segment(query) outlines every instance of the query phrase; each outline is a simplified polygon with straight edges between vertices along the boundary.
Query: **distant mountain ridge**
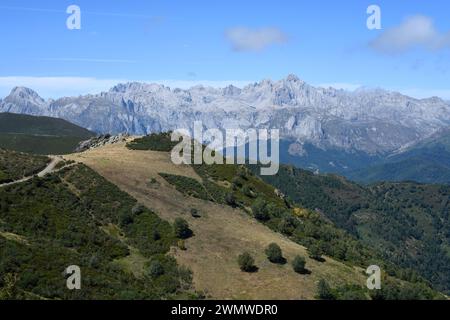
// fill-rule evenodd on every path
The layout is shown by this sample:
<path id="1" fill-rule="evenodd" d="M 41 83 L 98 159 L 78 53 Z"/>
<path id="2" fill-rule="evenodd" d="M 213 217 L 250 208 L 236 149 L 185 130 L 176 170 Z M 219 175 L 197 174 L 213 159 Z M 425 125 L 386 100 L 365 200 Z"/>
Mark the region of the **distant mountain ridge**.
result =
<path id="1" fill-rule="evenodd" d="M 27 88 L 14 88 L 9 96 L 0 102 L 0 111 L 7 112 L 52 116 L 62 118 L 97 132 L 114 133 L 127 132 L 131 134 L 146 134 L 151 132 L 168 131 L 178 127 L 191 128 L 193 120 L 202 120 L 206 127 L 228 128 L 267 127 L 281 129 L 282 137 L 303 143 L 309 142 L 318 147 L 333 147 L 370 153 L 393 151 L 405 145 L 422 139 L 450 124 L 450 104 L 439 98 L 417 100 L 400 94 L 379 89 L 362 89 L 351 92 L 330 88 L 326 89 L 313 87 L 293 75 L 276 82 L 265 80 L 247 86 L 241 89 L 233 86 L 219 89 L 199 86 L 186 90 L 169 88 L 163 85 L 138 83 L 118 84 L 109 91 L 98 94 L 75 97 L 66 97 L 55 100 L 44 100 L 35 92 Z"/>
<path id="2" fill-rule="evenodd" d="M 424 183 L 431 183 L 450 184 L 450 129 L 446 129 L 438 132 L 432 136 L 411 147 L 390 156 L 385 159 L 382 163 L 355 170 L 346 175 L 353 180 L 368 183 L 379 181 L 404 181 L 409 180 Z"/>
<path id="3" fill-rule="evenodd" d="M 169 131 L 178 128 L 192 128 L 194 121 L 202 121 L 206 128 L 279 128 L 282 140 L 289 142 L 289 147 L 280 151 L 288 158 L 297 158 L 303 167 L 317 167 L 321 170 L 343 173 L 366 165 L 362 159 L 356 166 L 352 160 L 354 154 L 362 154 L 361 159 L 385 156 L 398 150 L 418 143 L 450 125 L 450 104 L 440 98 L 416 99 L 394 92 L 377 89 L 362 88 L 352 92 L 330 88 L 320 88 L 311 86 L 293 74 L 279 81 L 264 80 L 239 89 L 231 85 L 224 88 L 215 88 L 196 86 L 186 90 L 174 89 L 158 84 L 131 83 L 119 84 L 107 92 L 76 97 L 65 97 L 54 100 L 44 100 L 33 90 L 21 87 L 14 88 L 9 96 L 0 101 L 0 112 L 7 112 L 58 117 L 99 133 L 117 133 L 144 134 Z M 341 154 L 334 159 L 335 152 Z"/>

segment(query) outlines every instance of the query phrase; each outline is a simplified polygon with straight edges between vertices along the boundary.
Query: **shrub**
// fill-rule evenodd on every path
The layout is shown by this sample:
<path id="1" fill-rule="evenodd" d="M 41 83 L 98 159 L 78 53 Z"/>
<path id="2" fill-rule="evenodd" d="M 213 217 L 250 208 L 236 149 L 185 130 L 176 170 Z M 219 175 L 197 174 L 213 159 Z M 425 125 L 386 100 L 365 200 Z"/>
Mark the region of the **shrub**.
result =
<path id="1" fill-rule="evenodd" d="M 200 218 L 201 216 L 201 215 L 198 211 L 197 209 L 193 208 L 191 208 L 190 211 L 192 217 L 196 218 Z"/>
<path id="2" fill-rule="evenodd" d="M 294 218 L 290 216 L 284 216 L 279 223 L 278 228 L 278 230 L 282 233 L 286 235 L 292 235 L 294 231 L 296 226 Z"/>
<path id="3" fill-rule="evenodd" d="M 187 221 L 181 218 L 176 218 L 174 222 L 174 231 L 177 238 L 184 239 L 188 238 L 192 235 L 192 231 L 189 228 Z"/>
<path id="4" fill-rule="evenodd" d="M 161 236 L 158 230 L 156 229 L 154 229 L 151 233 L 151 238 L 155 241 L 157 241 L 161 239 Z"/>
<path id="5" fill-rule="evenodd" d="M 308 249 L 309 257 L 318 261 L 322 261 L 323 259 L 322 257 L 323 251 L 320 246 L 316 244 L 311 244 Z"/>
<path id="6" fill-rule="evenodd" d="M 234 177 L 231 182 L 232 182 L 233 186 L 238 187 L 238 188 L 242 187 L 242 183 L 238 177 Z"/>
<path id="7" fill-rule="evenodd" d="M 254 260 L 252 256 L 247 252 L 245 252 L 238 256 L 238 263 L 241 270 L 245 272 L 251 272 L 255 270 L 256 268 L 254 264 Z"/>
<path id="8" fill-rule="evenodd" d="M 142 205 L 138 204 L 136 204 L 132 209 L 132 211 L 131 209 L 133 215 L 139 215 L 144 212 L 144 207 Z"/>
<path id="9" fill-rule="evenodd" d="M 242 179 L 246 180 L 248 179 L 247 174 L 247 170 L 243 167 L 242 166 L 238 168 L 237 173 L 238 177 L 242 178 Z"/>
<path id="10" fill-rule="evenodd" d="M 157 260 L 152 260 L 154 261 L 151 261 L 148 272 L 151 277 L 156 278 L 164 274 L 164 269 L 161 263 Z"/>
<path id="11" fill-rule="evenodd" d="M 336 298 L 327 282 L 323 279 L 321 279 L 318 284 L 318 298 L 324 300 L 335 300 Z"/>
<path id="12" fill-rule="evenodd" d="M 227 193 L 225 196 L 225 200 L 226 204 L 231 206 L 234 207 L 237 205 L 236 200 L 236 199 L 233 193 Z"/>
<path id="13" fill-rule="evenodd" d="M 280 247 L 275 243 L 271 243 L 266 249 L 265 252 L 270 262 L 275 263 L 281 263 L 285 260 L 284 259 L 282 255 L 282 251 Z"/>
<path id="14" fill-rule="evenodd" d="M 127 226 L 133 223 L 134 220 L 131 212 L 124 212 L 120 215 L 119 219 L 120 225 L 124 227 L 125 226 Z"/>
<path id="15" fill-rule="evenodd" d="M 254 216 L 257 220 L 264 221 L 266 221 L 270 219 L 269 212 L 268 214 L 267 203 L 261 198 L 259 198 L 255 200 L 251 208 Z"/>
<path id="16" fill-rule="evenodd" d="M 306 267 L 305 269 L 306 262 L 304 257 L 297 255 L 292 262 L 292 266 L 294 271 L 297 273 L 303 274 L 306 273 Z"/>

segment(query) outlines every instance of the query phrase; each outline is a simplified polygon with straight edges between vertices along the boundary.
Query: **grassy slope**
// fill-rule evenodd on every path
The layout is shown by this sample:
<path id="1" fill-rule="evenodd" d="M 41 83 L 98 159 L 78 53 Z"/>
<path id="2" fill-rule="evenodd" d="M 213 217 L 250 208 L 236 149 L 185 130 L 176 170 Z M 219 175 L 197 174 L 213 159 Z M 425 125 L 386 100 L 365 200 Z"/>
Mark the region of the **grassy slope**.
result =
<path id="1" fill-rule="evenodd" d="M 156 299 L 186 296 L 190 275 L 186 270 L 177 268 L 175 260 L 165 255 L 176 241 L 171 226 L 149 210 L 143 207 L 138 211 L 132 209 L 136 207 L 136 200 L 129 196 L 85 166 L 78 165 L 66 169 L 42 179 L 36 178 L 27 182 L 0 189 L 0 298 L 113 299 Z M 70 291 L 66 289 L 63 272 L 67 266 L 76 264 L 82 269 L 82 290 Z M 164 274 L 158 277 L 149 276 L 149 262 L 158 260 L 164 269 Z M 6 291 L 2 288 L 8 278 L 16 278 L 14 290 Z M 159 235 L 158 239 L 153 238 L 156 231 Z"/>
<path id="2" fill-rule="evenodd" d="M 176 249 L 173 253 L 179 263 L 184 264 L 193 270 L 194 287 L 208 293 L 210 297 L 220 298 L 281 299 L 313 299 L 316 293 L 316 284 L 319 279 L 325 278 L 334 286 L 348 284 L 364 285 L 365 279 L 361 269 L 347 266 L 328 257 L 324 264 L 308 258 L 304 247 L 271 230 L 251 217 L 243 210 L 187 196 L 175 190 L 160 174 L 162 172 L 174 175 L 188 177 L 200 182 L 202 178 L 189 166 L 177 166 L 172 164 L 168 152 L 136 151 L 126 149 L 123 144 L 117 144 L 79 154 L 71 155 L 68 158 L 83 162 L 141 202 L 153 208 L 162 218 L 170 220 L 180 217 L 186 218 L 195 235 L 186 241 L 187 251 Z M 268 262 L 263 249 L 271 242 L 279 243 L 289 263 L 298 254 L 305 256 L 307 260 L 307 268 L 313 272 L 309 275 L 297 275 L 288 264 L 280 266 Z M 241 272 L 237 264 L 237 256 L 246 250 L 254 255 L 259 272 L 251 274 Z M 195 218 L 190 215 L 191 208 L 197 209 L 202 218 Z"/>
<path id="3" fill-rule="evenodd" d="M 31 153 L 42 154 L 63 154 L 72 152 L 80 141 L 88 139 L 95 134 L 85 129 L 61 119 L 46 117 L 39 117 L 7 113 L 0 113 L 0 147 L 12 150 Z"/>
<path id="4" fill-rule="evenodd" d="M 271 242 L 277 242 L 281 247 L 289 263 L 296 254 L 307 256 L 305 248 L 299 244 L 303 241 L 310 244 L 317 241 L 313 239 L 323 232 L 323 236 L 329 232 L 333 237 L 337 237 L 340 245 L 348 246 L 348 253 L 362 255 L 365 249 L 349 236 L 320 220 L 317 213 L 300 210 L 296 212 L 307 228 L 298 226 L 293 236 L 287 237 L 273 231 L 281 218 L 273 217 L 264 225 L 252 218 L 249 206 L 254 202 L 253 195 L 245 196 L 242 191 L 234 192 L 238 206 L 242 209 L 234 209 L 223 204 L 223 191 L 229 192 L 233 190 L 230 181 L 236 182 L 237 166 L 214 166 L 209 168 L 173 165 L 170 160 L 170 154 L 163 152 L 126 150 L 123 145 L 114 145 L 68 157 L 83 162 L 139 200 L 155 209 L 161 217 L 172 220 L 177 217 L 188 219 L 195 236 L 187 241 L 187 251 L 175 250 L 174 254 L 179 262 L 186 264 L 194 271 L 194 283 L 197 289 L 206 290 L 212 297 L 219 298 L 286 299 L 313 298 L 316 293 L 316 284 L 319 279 L 326 279 L 334 286 L 343 286 L 347 285 L 361 287 L 365 285 L 362 269 L 341 263 L 329 257 L 323 263 L 307 258 L 307 268 L 313 272 L 309 275 L 299 275 L 294 273 L 289 265 L 280 266 L 268 262 L 263 252 L 265 247 Z M 270 204 L 280 208 L 286 204 L 275 194 L 273 188 L 252 175 L 248 181 L 251 186 L 252 193 L 262 195 Z M 245 250 L 249 251 L 255 256 L 259 271 L 253 274 L 244 273 L 239 270 L 236 261 L 237 256 Z M 208 197 L 201 192 L 190 193 L 192 189 L 199 191 L 194 180 L 204 184 Z M 414 298 L 421 296 L 416 287 L 404 284 L 410 292 L 414 292 L 408 296 Z M 202 218 L 194 218 L 188 213 L 195 207 Z M 332 245 L 336 239 L 329 238 L 325 245 Z M 398 292 L 398 283 L 389 277 L 388 283 L 394 281 L 397 288 L 392 290 Z M 216 203 L 205 200 L 212 195 Z M 434 296 L 425 288 L 426 297 Z M 176 180 L 177 175 L 191 179 L 183 178 Z M 388 297 L 395 299 L 399 295 L 392 295 Z M 171 183 L 175 185 L 177 192 Z"/>

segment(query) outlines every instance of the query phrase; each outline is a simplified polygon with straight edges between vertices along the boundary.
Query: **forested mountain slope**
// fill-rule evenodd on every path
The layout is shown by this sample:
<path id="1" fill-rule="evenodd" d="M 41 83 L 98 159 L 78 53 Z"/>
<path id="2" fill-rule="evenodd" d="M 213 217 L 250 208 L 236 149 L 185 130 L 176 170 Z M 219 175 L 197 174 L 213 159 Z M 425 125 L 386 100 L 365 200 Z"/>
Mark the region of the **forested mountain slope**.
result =
<path id="1" fill-rule="evenodd" d="M 379 183 L 368 186 L 362 186 L 337 176 L 331 175 L 319 175 L 289 166 L 282 166 L 277 176 L 264 176 L 263 179 L 281 190 L 295 202 L 307 208 L 320 211 L 323 215 L 358 238 L 367 245 L 380 250 L 388 261 L 405 268 L 416 270 L 433 284 L 435 288 L 449 292 L 450 286 L 450 186 L 420 184 L 411 182 L 395 183 L 387 182 Z"/>

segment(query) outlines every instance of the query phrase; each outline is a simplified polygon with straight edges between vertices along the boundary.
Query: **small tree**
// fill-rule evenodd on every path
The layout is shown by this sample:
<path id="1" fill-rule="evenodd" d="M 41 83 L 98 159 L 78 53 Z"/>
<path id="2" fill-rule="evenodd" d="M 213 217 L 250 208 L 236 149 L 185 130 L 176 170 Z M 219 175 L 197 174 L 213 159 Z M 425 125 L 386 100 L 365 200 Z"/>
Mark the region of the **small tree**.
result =
<path id="1" fill-rule="evenodd" d="M 238 176 L 243 179 L 246 180 L 248 179 L 247 174 L 247 170 L 242 166 L 238 168 L 237 173 Z"/>
<path id="2" fill-rule="evenodd" d="M 133 223 L 134 221 L 133 214 L 130 212 L 123 212 L 119 217 L 119 221 L 121 226 L 124 227 L 129 225 Z"/>
<path id="3" fill-rule="evenodd" d="M 231 181 L 233 185 L 237 187 L 238 188 L 242 187 L 242 183 L 240 179 L 238 178 L 240 177 L 233 177 L 232 181 Z"/>
<path id="4" fill-rule="evenodd" d="M 164 275 L 164 269 L 161 263 L 157 260 L 152 260 L 154 261 L 151 261 L 148 271 L 149 275 L 154 278 L 161 276 L 163 273 Z"/>
<path id="5" fill-rule="evenodd" d="M 267 203 L 261 198 L 257 198 L 254 202 L 251 208 L 254 216 L 257 220 L 264 221 L 266 221 L 270 219 L 270 218 L 267 207 Z"/>
<path id="6" fill-rule="evenodd" d="M 151 238 L 155 241 L 157 241 L 161 239 L 161 236 L 158 230 L 157 229 L 153 229 L 151 232 Z"/>
<path id="7" fill-rule="evenodd" d="M 323 279 L 321 279 L 318 284 L 318 298 L 324 300 L 335 300 L 336 298 L 327 282 Z"/>
<path id="8" fill-rule="evenodd" d="M 241 270 L 245 272 L 251 272 L 255 270 L 254 260 L 252 256 L 247 252 L 245 252 L 238 256 L 238 263 Z"/>
<path id="9" fill-rule="evenodd" d="M 270 262 L 271 261 L 273 263 L 281 263 L 285 260 L 284 259 L 282 255 L 282 251 L 280 247 L 275 243 L 271 243 L 266 249 L 265 252 Z"/>
<path id="10" fill-rule="evenodd" d="M 286 235 L 292 235 L 295 229 L 295 221 L 293 217 L 287 215 L 283 217 L 279 223 L 278 228 L 278 230 L 282 233 Z"/>
<path id="11" fill-rule="evenodd" d="M 200 218 L 201 216 L 201 215 L 196 208 L 191 208 L 190 211 L 192 217 L 196 218 Z"/>
<path id="12" fill-rule="evenodd" d="M 135 215 L 139 215 L 143 213 L 144 211 L 144 207 L 142 205 L 136 204 L 132 209 L 132 214 Z"/>
<path id="13" fill-rule="evenodd" d="M 225 200 L 226 204 L 231 206 L 234 207 L 237 205 L 236 200 L 236 199 L 233 193 L 230 192 L 225 195 Z"/>
<path id="14" fill-rule="evenodd" d="M 309 257 L 318 261 L 322 261 L 323 259 L 322 257 L 323 251 L 320 246 L 316 244 L 311 244 L 308 249 Z"/>
<path id="15" fill-rule="evenodd" d="M 181 238 L 179 239 L 184 239 L 188 238 L 192 235 L 192 231 L 191 231 L 187 222 L 187 221 L 181 218 L 176 218 L 174 222 L 174 230 L 176 237 Z"/>
<path id="16" fill-rule="evenodd" d="M 303 274 L 306 273 L 306 267 L 305 269 L 306 262 L 305 258 L 301 256 L 297 255 L 292 262 L 292 266 L 294 271 L 297 273 Z"/>

